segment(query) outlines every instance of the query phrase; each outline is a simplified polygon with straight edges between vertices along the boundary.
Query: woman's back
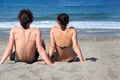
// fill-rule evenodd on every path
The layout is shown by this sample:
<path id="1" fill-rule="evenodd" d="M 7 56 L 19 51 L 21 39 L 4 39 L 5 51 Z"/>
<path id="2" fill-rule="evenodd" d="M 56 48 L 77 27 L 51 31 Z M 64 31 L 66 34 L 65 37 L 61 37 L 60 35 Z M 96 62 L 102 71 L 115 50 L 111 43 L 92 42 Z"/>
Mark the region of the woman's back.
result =
<path id="1" fill-rule="evenodd" d="M 67 28 L 65 29 L 67 30 L 63 31 L 58 27 L 54 27 L 54 31 L 53 32 L 56 45 L 63 47 L 68 47 L 72 45 L 72 35 L 73 31 L 72 33 L 72 28 Z"/>
<path id="2" fill-rule="evenodd" d="M 75 56 L 75 52 L 76 52 L 81 61 L 84 61 L 80 48 L 78 44 L 77 37 L 77 33 L 75 29 L 76 28 L 71 27 L 67 28 L 67 24 L 69 23 L 69 17 L 66 13 L 62 13 L 58 15 L 57 20 L 58 26 L 52 28 L 50 32 L 50 45 L 49 54 L 51 58 L 54 53 L 54 56 L 55 60 L 60 61 L 70 61 L 74 60 L 76 55 Z M 74 53 L 73 49 L 73 47 L 75 51 Z M 56 53 L 53 52 L 56 50 Z"/>
<path id="3" fill-rule="evenodd" d="M 72 44 L 72 37 L 74 30 L 73 32 L 74 28 L 70 27 L 71 28 L 67 28 L 63 31 L 64 30 L 60 30 L 62 29 L 58 27 L 53 27 L 52 29 L 52 33 L 54 38 L 54 42 L 57 53 L 56 55 L 55 53 L 55 56 L 56 60 L 61 61 L 68 61 L 73 60 L 75 56 L 72 46 L 73 42 Z"/>

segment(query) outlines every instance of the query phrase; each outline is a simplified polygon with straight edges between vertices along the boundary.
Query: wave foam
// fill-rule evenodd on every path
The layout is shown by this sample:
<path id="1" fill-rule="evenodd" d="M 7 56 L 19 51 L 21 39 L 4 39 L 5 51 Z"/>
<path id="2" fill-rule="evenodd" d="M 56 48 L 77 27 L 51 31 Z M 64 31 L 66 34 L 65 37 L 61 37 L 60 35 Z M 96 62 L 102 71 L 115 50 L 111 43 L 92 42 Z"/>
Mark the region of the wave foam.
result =
<path id="1" fill-rule="evenodd" d="M 83 29 L 120 29 L 120 22 L 116 22 L 104 21 L 71 21 L 68 25 L 68 26 L 72 26 L 76 28 Z M 34 21 L 31 25 L 31 27 L 46 28 L 51 28 L 56 25 L 57 25 L 56 21 Z M 19 22 L 0 22 L 0 28 L 12 28 L 14 26 L 20 26 Z"/>

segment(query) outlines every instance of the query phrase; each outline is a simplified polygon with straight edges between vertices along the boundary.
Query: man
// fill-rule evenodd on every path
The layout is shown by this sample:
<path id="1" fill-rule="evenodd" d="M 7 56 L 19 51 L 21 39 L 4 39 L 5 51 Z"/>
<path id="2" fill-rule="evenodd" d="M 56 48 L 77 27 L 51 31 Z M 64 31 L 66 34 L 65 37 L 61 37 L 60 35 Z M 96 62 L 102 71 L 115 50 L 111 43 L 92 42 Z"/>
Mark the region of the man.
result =
<path id="1" fill-rule="evenodd" d="M 30 24 L 32 23 L 33 19 L 33 15 L 31 11 L 27 9 L 28 10 L 22 9 L 24 10 L 21 10 L 18 16 L 18 19 L 20 23 L 22 26 L 23 27 L 19 27 L 17 26 L 12 28 L 10 32 L 9 41 L 6 49 L 4 53 L 0 62 L 0 64 L 3 64 L 4 62 L 9 56 L 14 55 L 13 60 L 14 58 L 15 62 L 19 61 L 24 62 L 31 63 L 36 61 L 38 59 L 35 59 L 39 57 L 35 55 L 39 55 L 35 52 L 39 51 L 38 52 L 44 60 L 48 65 L 52 64 L 47 55 L 44 49 L 42 44 L 41 33 L 39 29 L 37 28 L 30 28 Z M 13 48 L 15 48 L 15 50 L 14 54 L 13 54 L 12 50 L 13 52 Z"/>

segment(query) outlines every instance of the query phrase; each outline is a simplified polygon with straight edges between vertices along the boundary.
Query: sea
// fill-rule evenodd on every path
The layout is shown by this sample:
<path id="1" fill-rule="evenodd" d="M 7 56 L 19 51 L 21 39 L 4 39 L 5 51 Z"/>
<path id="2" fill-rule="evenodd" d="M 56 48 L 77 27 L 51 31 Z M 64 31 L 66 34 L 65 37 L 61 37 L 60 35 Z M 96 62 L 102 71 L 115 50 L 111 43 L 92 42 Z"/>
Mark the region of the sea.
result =
<path id="1" fill-rule="evenodd" d="M 107 37 L 116 36 L 120 36 L 120 0 L 0 0 L 0 35 L 3 37 L 4 34 L 8 35 L 9 32 L 12 27 L 20 25 L 17 18 L 19 11 L 23 9 L 29 9 L 33 12 L 34 20 L 32 24 L 31 23 L 31 27 L 37 27 L 41 29 L 43 35 L 45 36 L 49 36 L 50 29 L 54 26 L 58 25 L 56 21 L 57 17 L 60 13 L 66 13 L 68 14 L 70 18 L 70 23 L 69 21 L 68 27 L 75 27 L 78 33 L 78 37 L 82 38 L 85 37 Z"/>

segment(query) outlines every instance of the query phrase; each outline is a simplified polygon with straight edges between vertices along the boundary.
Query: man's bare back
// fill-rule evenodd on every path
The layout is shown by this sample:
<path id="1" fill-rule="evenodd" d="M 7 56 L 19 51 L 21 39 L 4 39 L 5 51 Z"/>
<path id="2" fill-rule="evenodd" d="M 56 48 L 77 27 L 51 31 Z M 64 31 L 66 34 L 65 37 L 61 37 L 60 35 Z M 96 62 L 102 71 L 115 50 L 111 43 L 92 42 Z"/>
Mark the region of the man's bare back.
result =
<path id="1" fill-rule="evenodd" d="M 40 34 L 38 33 L 39 29 L 38 28 L 34 28 L 24 29 L 20 27 L 15 27 L 11 30 L 11 34 L 12 32 L 14 34 L 15 44 L 15 50 L 17 57 L 18 60 L 21 61 L 29 62 L 33 61 L 35 57 L 37 47 L 36 49 L 36 38 L 37 34 Z"/>
<path id="2" fill-rule="evenodd" d="M 18 16 L 18 19 L 21 25 L 21 27 L 16 27 L 12 28 L 10 32 L 9 41 L 6 49 L 4 53 L 0 62 L 0 64 L 3 64 L 4 62 L 8 57 L 9 56 L 13 55 L 12 54 L 13 49 L 14 47 L 15 53 L 14 55 L 16 56 L 13 56 L 15 61 L 31 62 L 33 62 L 36 57 L 36 51 L 38 51 L 38 52 L 45 61 L 47 64 L 51 64 L 51 62 L 47 55 L 42 42 L 43 42 L 42 39 L 40 30 L 37 28 L 30 28 L 30 24 L 31 24 L 33 20 L 33 16 L 32 12 L 28 9 L 26 9 L 28 10 L 25 9 L 21 10 Z"/>

